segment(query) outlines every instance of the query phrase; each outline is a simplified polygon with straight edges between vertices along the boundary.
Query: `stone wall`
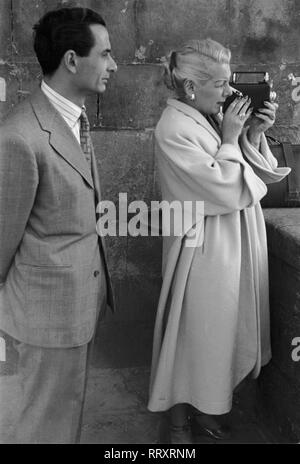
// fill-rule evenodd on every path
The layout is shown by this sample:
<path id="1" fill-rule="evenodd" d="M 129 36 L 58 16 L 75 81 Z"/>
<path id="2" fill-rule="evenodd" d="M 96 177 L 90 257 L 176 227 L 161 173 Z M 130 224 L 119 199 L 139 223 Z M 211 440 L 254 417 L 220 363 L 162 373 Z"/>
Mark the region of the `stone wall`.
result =
<path id="1" fill-rule="evenodd" d="M 127 192 L 129 201 L 140 199 L 148 202 L 159 198 L 153 152 L 153 129 L 165 104 L 168 93 L 161 80 L 161 62 L 171 48 L 179 45 L 187 39 L 211 37 L 230 47 L 233 53 L 232 70 L 268 70 L 273 79 L 280 106 L 274 135 L 296 142 L 300 140 L 300 94 L 288 75 L 300 76 L 300 49 L 299 45 L 300 3 L 294 0 L 150 0 L 84 0 L 71 3 L 92 8 L 101 13 L 106 20 L 110 33 L 113 52 L 120 68 L 111 80 L 107 92 L 98 98 L 89 98 L 88 109 L 100 171 L 104 199 L 117 201 L 119 192 Z M 118 313 L 101 324 L 98 336 L 101 346 L 96 362 L 105 366 L 144 364 L 150 361 L 152 329 L 160 285 L 161 242 L 157 237 L 141 238 L 111 237 L 108 242 L 110 266 L 117 297 Z M 49 9 L 70 3 L 62 0 L 0 0 L 0 76 L 5 79 L 7 87 L 6 101 L 0 101 L 0 120 L 19 101 L 30 93 L 36 87 L 41 75 L 32 50 L 32 25 Z"/>
<path id="2" fill-rule="evenodd" d="M 267 227 L 269 250 L 271 323 L 272 362 L 263 369 L 258 381 L 258 413 L 268 425 L 280 442 L 282 441 L 300 443 L 300 437 L 300 304 L 300 215 L 299 208 L 291 209 L 268 209 L 264 211 Z"/>

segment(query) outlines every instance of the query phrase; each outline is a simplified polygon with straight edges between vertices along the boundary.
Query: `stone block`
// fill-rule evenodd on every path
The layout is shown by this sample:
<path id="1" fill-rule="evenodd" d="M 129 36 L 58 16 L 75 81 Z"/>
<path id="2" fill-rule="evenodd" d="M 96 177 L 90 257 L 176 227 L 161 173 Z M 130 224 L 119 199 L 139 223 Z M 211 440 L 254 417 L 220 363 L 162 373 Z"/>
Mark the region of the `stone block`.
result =
<path id="1" fill-rule="evenodd" d="M 298 61 L 300 56 L 298 31 L 299 29 L 299 17 L 300 7 L 299 3 L 295 0 L 288 2 L 284 2 L 280 0 L 269 1 L 263 0 L 257 0 L 253 2 L 234 0 L 229 2 L 228 15 L 230 19 L 229 24 L 230 37 L 229 46 L 232 50 L 234 55 L 234 60 L 241 62 L 267 64 L 279 62 L 294 62 Z"/>
<path id="2" fill-rule="evenodd" d="M 105 239 L 107 251 L 108 261 L 108 265 L 109 269 L 113 282 L 114 286 L 117 286 L 120 279 L 124 278 L 126 271 L 127 246 L 128 237 L 118 237 L 120 236 L 111 237 L 107 236 Z"/>
<path id="3" fill-rule="evenodd" d="M 165 106 L 167 98 L 170 94 L 162 80 L 162 70 L 160 66 L 156 65 L 133 65 L 129 66 L 120 66 L 116 75 L 112 77 L 106 92 L 100 96 L 99 121 L 100 127 L 113 129 L 132 128 L 138 129 L 151 128 L 155 126 Z"/>
<path id="4" fill-rule="evenodd" d="M 226 44 L 232 32 L 228 27 L 229 19 L 227 6 L 228 2 L 224 0 L 212 0 L 208 2 L 204 0 L 173 0 L 170 2 L 163 0 L 141 0 L 136 4 L 137 32 L 137 46 L 139 51 L 138 58 L 141 62 L 158 62 L 172 50 L 178 47 L 188 40 L 193 39 L 200 39 L 208 37 L 222 42 Z"/>
<path id="5" fill-rule="evenodd" d="M 263 212 L 267 227 L 270 227 L 270 230 L 279 229 L 283 228 L 287 226 L 293 226 L 297 225 L 300 221 L 299 214 L 299 210 L 296 208 L 267 208 L 263 210 Z"/>
<path id="6" fill-rule="evenodd" d="M 288 377 L 291 383 L 300 385 L 300 362 L 295 361 L 291 355 L 295 347 L 293 344 L 294 339 L 300 337 L 300 272 L 291 267 L 277 257 L 270 256 L 269 264 L 270 272 L 270 310 L 271 328 L 272 356 L 273 363 Z"/>
<path id="7" fill-rule="evenodd" d="M 270 294 L 275 304 L 277 303 L 289 308 L 289 313 L 286 318 L 296 319 L 294 320 L 299 323 L 299 333 L 300 331 L 300 271 L 290 266 L 280 259 L 270 254 L 269 259 L 269 268 L 270 290 Z"/>
<path id="8" fill-rule="evenodd" d="M 118 63 L 130 63 L 135 60 L 136 46 L 136 28 L 135 24 L 136 18 L 136 1 L 132 0 L 91 0 L 85 2 L 88 6 L 102 15 L 106 23 L 109 32 L 112 49 L 112 54 Z"/>
<path id="9" fill-rule="evenodd" d="M 272 361 L 285 376 L 290 383 L 292 385 L 300 387 L 300 361 L 295 361 L 292 357 L 292 352 L 296 348 L 292 343 L 293 339 L 300 336 L 299 316 L 298 319 L 298 324 L 289 314 L 289 308 L 277 304 L 271 303 L 271 334 L 272 356 Z"/>
<path id="10" fill-rule="evenodd" d="M 132 131 L 128 130 L 116 131 L 101 131 L 93 131 L 92 134 L 96 156 L 98 161 L 100 178 L 102 189 L 102 199 L 113 201 L 118 205 L 119 197 L 119 193 L 128 193 L 128 202 L 136 200 L 142 200 L 148 202 L 153 199 L 154 187 L 153 167 L 154 163 L 153 154 L 153 135 L 152 131 Z"/>
<path id="11" fill-rule="evenodd" d="M 270 209 L 265 209 L 264 214 L 266 222 L 269 250 L 271 254 L 281 259 L 285 262 L 299 270 L 300 268 L 300 225 L 298 208 L 274 208 Z"/>
<path id="12" fill-rule="evenodd" d="M 269 424 L 270 429 L 278 438 L 280 442 L 298 443 L 300 439 L 300 403 L 299 388 L 288 380 L 272 362 L 263 369 L 258 380 L 258 384 L 260 395 L 260 401 L 257 410 L 260 417 Z"/>
<path id="13" fill-rule="evenodd" d="M 162 253 L 162 242 L 161 237 L 129 237 L 127 244 L 127 276 L 137 279 L 140 277 L 159 278 L 161 277 Z"/>
<path id="14" fill-rule="evenodd" d="M 273 137 L 282 142 L 288 142 L 294 144 L 300 144 L 300 134 L 299 127 L 295 125 L 275 124 L 272 129 L 270 129 L 267 134 Z"/>

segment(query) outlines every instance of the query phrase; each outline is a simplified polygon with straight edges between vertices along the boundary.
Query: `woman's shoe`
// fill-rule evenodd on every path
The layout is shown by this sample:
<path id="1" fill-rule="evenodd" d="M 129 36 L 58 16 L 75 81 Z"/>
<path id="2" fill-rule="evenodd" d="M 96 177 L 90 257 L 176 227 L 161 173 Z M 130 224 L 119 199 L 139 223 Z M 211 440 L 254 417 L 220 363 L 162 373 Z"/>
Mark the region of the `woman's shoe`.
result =
<path id="1" fill-rule="evenodd" d="M 231 431 L 229 427 L 225 425 L 222 425 L 212 416 L 204 414 L 195 414 L 192 420 L 192 427 L 194 435 L 202 435 L 219 440 L 227 440 L 231 438 Z"/>
<path id="2" fill-rule="evenodd" d="M 170 425 L 169 430 L 169 443 L 172 444 L 194 444 L 192 437 L 191 428 L 189 423 L 186 424 L 182 426 L 180 426 Z"/>

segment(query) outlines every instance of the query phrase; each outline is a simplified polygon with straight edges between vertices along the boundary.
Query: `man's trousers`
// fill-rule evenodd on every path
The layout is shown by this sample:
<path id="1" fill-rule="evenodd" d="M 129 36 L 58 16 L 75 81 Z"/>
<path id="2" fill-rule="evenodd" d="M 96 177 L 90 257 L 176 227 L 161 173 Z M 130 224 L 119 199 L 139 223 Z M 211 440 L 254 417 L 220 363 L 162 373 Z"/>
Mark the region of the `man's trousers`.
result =
<path id="1" fill-rule="evenodd" d="M 0 331 L 1 349 L 6 344 L 7 359 L 0 362 L 0 443 L 33 444 L 67 444 L 78 443 L 80 438 L 81 425 L 88 373 L 88 368 L 91 356 L 94 338 L 87 344 L 82 346 L 69 348 L 46 348 L 29 345 L 19 341 Z M 106 283 L 101 282 L 101 302 L 98 308 L 103 308 L 106 303 Z"/>

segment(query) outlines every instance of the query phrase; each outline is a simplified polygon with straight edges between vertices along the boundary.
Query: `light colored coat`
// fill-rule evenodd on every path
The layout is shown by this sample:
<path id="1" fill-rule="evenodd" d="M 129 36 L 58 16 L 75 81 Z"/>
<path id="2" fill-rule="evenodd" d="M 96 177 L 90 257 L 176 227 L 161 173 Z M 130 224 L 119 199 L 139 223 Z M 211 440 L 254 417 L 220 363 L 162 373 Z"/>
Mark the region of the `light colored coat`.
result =
<path id="1" fill-rule="evenodd" d="M 179 101 L 170 98 L 155 131 L 157 160 L 163 199 L 169 201 L 204 201 L 204 220 L 198 219 L 195 228 L 200 238 L 202 227 L 204 236 L 203 244 L 198 247 L 185 247 L 187 237 L 164 237 L 163 250 L 163 283 L 157 313 L 154 337 L 150 390 L 149 409 L 153 411 L 166 410 L 178 403 L 188 403 L 207 414 L 223 414 L 231 409 L 233 388 L 251 371 L 255 377 L 259 374 L 260 368 L 271 359 L 269 328 L 268 272 L 266 233 L 264 219 L 259 201 L 267 192 L 265 182 L 279 181 L 289 173 L 289 168 L 277 168 L 277 163 L 263 138 L 261 154 L 247 141 L 246 129 L 241 137 L 241 149 L 229 144 L 222 144 L 219 134 L 198 111 Z"/>
<path id="2" fill-rule="evenodd" d="M 111 287 L 105 258 L 104 245 L 97 235 L 95 205 L 101 198 L 95 156 L 92 154 L 92 173 L 89 168 L 79 143 L 64 120 L 39 89 L 34 95 L 17 107 L 1 127 L 0 136 L 0 328 L 16 339 L 32 345 L 44 347 L 73 347 L 88 343 L 93 336 L 101 297 L 100 292 L 101 278 L 105 272 L 108 286 L 108 303 L 113 307 Z"/>

